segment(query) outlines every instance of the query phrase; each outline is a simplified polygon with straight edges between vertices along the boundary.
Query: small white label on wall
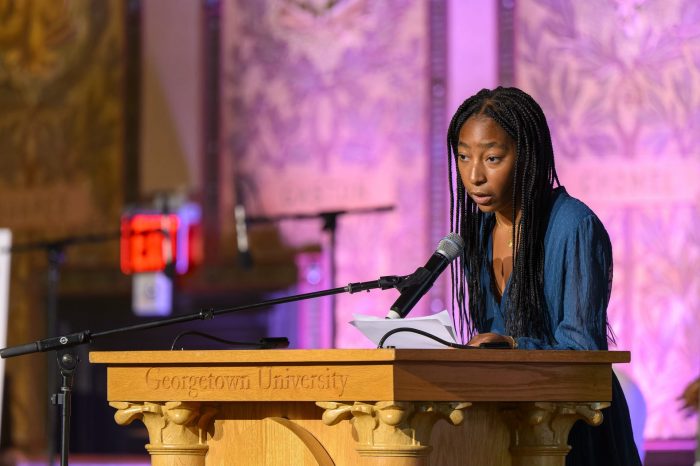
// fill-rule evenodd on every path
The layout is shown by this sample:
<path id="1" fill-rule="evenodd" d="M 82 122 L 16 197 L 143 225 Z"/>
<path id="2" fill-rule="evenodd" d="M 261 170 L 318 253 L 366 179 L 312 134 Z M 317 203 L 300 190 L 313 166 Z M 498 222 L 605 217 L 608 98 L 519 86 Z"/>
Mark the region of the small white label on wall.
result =
<path id="1" fill-rule="evenodd" d="M 173 290 L 172 281 L 165 273 L 159 272 L 152 272 L 148 273 L 137 273 L 132 276 L 132 308 L 135 315 L 142 316 L 165 316 L 171 314 L 172 304 L 172 296 Z"/>

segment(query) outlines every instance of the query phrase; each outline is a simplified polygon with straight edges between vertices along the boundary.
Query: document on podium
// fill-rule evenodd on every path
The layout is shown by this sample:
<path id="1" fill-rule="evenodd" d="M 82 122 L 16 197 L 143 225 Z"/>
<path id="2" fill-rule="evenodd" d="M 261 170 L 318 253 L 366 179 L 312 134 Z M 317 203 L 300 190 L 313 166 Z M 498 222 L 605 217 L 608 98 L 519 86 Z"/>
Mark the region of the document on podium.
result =
<path id="1" fill-rule="evenodd" d="M 353 314 L 354 320 L 349 323 L 354 326 L 376 345 L 384 336 L 388 332 L 396 328 L 405 327 L 420 330 L 452 343 L 457 343 L 455 331 L 450 314 L 446 309 L 436 314 L 421 317 L 397 319 L 389 319 L 359 314 Z M 425 336 L 411 332 L 397 332 L 386 339 L 383 346 L 391 346 L 396 348 L 443 349 L 447 346 Z"/>

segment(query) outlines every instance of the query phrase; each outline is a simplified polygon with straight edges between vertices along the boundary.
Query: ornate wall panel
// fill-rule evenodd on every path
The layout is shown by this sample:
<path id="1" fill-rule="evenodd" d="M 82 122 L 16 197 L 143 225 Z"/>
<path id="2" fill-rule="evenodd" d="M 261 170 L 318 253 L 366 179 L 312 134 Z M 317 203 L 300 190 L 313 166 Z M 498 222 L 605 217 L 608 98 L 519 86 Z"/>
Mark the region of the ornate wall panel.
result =
<path id="1" fill-rule="evenodd" d="M 222 218 L 233 219 L 233 193 L 236 189 L 251 215 L 276 215 L 393 205 L 393 212 L 341 216 L 338 225 L 337 284 L 373 279 L 383 275 L 409 273 L 426 260 L 431 248 L 427 237 L 428 177 L 428 3 L 420 0 L 339 0 L 330 2 L 277 0 L 258 1 L 229 0 L 224 2 L 222 51 L 223 139 L 225 158 L 222 164 L 224 195 Z M 362 336 L 347 324 L 353 312 L 384 313 L 398 294 L 394 291 L 338 297 L 337 344 L 344 347 L 367 345 Z M 319 222 L 290 221 L 281 224 L 288 242 L 298 244 L 324 242 Z"/>
<path id="2" fill-rule="evenodd" d="M 3 110 L 0 116 L 0 223 L 17 231 L 45 231 L 49 226 L 55 235 L 117 219 L 122 208 L 122 179 L 121 168 L 123 124 L 122 92 L 123 60 L 122 2 L 118 1 L 102 2 L 78 1 L 57 3 L 49 0 L 3 2 L 0 9 L 0 106 Z"/>
<path id="3" fill-rule="evenodd" d="M 13 229 L 15 244 L 25 243 L 29 240 L 55 239 L 94 232 L 117 231 L 123 200 L 122 169 L 124 121 L 123 96 L 124 5 L 121 0 L 99 1 L 1 0 L 0 10 L 0 226 Z M 46 440 L 46 410 L 48 398 L 45 355 L 33 355 L 8 360 L 11 445 L 36 454 L 41 453 Z M 39 248 L 33 252 L 14 252 L 12 259 L 12 279 L 8 344 L 13 345 L 46 337 L 46 306 L 45 301 L 46 251 Z M 87 254 L 70 254 L 71 263 L 103 263 L 109 259 L 115 268 L 119 257 L 115 241 L 112 249 L 89 249 Z"/>
<path id="4" fill-rule="evenodd" d="M 697 427 L 695 419 L 686 419 L 679 413 L 676 398 L 687 382 L 700 373 L 700 241 L 700 189 L 700 27 L 700 4 L 693 0 L 622 0 L 618 1 L 524 0 L 517 2 L 515 53 L 516 84 L 528 91 L 543 105 L 551 126 L 561 181 L 570 192 L 593 207 L 606 225 L 614 244 L 615 276 L 610 315 L 619 348 L 633 351 L 630 367 L 618 367 L 640 385 L 646 399 L 648 411 L 645 434 L 647 438 L 691 437 Z"/>

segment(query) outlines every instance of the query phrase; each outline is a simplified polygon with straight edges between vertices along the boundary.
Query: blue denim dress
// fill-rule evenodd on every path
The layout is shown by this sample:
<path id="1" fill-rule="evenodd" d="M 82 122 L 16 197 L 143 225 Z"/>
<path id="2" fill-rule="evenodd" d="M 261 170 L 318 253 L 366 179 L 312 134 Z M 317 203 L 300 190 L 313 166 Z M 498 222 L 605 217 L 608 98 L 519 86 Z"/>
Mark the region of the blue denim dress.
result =
<path id="1" fill-rule="evenodd" d="M 545 258 L 544 281 L 544 296 L 555 340 L 553 344 L 529 337 L 517 337 L 518 349 L 595 350 L 607 350 L 607 307 L 611 290 L 613 265 L 611 244 L 606 230 L 598 218 L 585 204 L 569 195 L 562 186 L 553 190 L 554 197 L 544 243 Z M 575 424 L 569 436 L 569 444 L 573 447 L 567 458 L 566 466 L 642 466 L 634 441 L 627 404 L 618 380 L 613 373 L 612 406 L 604 410 L 603 424 L 594 428 L 580 421 Z M 486 267 L 481 276 L 486 312 L 486 326 L 478 331 L 506 334 L 504 313 L 510 279 L 500 301 L 495 293 L 491 270 Z M 488 268 L 492 263 L 492 231 L 484 231 L 488 239 Z M 485 226 L 495 222 L 486 221 Z"/>

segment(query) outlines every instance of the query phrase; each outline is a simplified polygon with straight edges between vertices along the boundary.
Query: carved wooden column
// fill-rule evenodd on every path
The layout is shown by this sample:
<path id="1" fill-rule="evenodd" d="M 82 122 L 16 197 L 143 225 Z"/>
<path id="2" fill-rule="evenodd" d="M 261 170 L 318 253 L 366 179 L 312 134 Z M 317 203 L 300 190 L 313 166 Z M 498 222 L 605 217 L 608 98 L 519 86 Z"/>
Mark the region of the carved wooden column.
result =
<path id="1" fill-rule="evenodd" d="M 428 456 L 432 449 L 429 444 L 433 425 L 440 419 L 446 419 L 454 425 L 459 425 L 464 419 L 463 409 L 467 408 L 472 403 L 460 402 L 407 402 L 383 401 L 372 404 L 357 402 L 351 405 L 335 402 L 317 402 L 318 406 L 325 409 L 322 419 L 326 425 L 334 425 L 344 420 L 351 420 L 356 451 L 363 457 L 375 457 L 381 466 L 422 466 L 428 464 Z"/>
<path id="2" fill-rule="evenodd" d="M 512 460 L 512 466 L 564 466 L 566 456 L 571 449 L 568 443 L 568 436 L 574 422 L 581 419 L 593 426 L 599 425 L 603 419 L 602 409 L 608 407 L 610 403 L 602 402 L 576 403 L 572 402 L 535 402 L 512 405 L 504 409 L 504 414 L 509 425 L 511 434 L 511 444 L 510 449 Z"/>
<path id="3" fill-rule="evenodd" d="M 141 420 L 148 430 L 150 443 L 145 446 L 151 456 L 151 466 L 204 466 L 206 454 L 208 450 L 207 441 L 207 429 L 217 410 L 214 406 L 204 404 L 196 402 L 135 403 L 127 402 L 114 402 L 109 405 L 116 408 L 115 419 L 119 425 L 126 425 L 137 419 Z"/>

